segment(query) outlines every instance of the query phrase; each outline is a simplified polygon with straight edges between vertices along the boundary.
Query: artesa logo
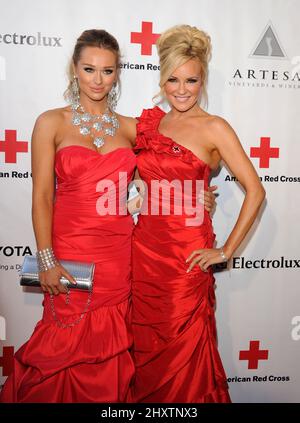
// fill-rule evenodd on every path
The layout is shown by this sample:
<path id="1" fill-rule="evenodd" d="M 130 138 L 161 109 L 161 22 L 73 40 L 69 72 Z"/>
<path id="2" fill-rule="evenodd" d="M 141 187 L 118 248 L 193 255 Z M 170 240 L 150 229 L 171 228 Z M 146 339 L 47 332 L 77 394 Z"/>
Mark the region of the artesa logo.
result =
<path id="1" fill-rule="evenodd" d="M 269 355 L 269 351 L 267 350 L 263 350 L 259 349 L 260 341 L 256 340 L 254 341 L 250 341 L 249 344 L 249 350 L 243 350 L 239 352 L 239 360 L 244 360 L 248 361 L 248 369 L 258 369 L 259 360 L 268 360 Z"/>
<path id="2" fill-rule="evenodd" d="M 270 137 L 261 137 L 260 140 L 260 146 L 258 147 L 251 147 L 250 150 L 250 157 L 253 158 L 259 158 L 259 168 L 269 168 L 270 164 L 270 159 L 273 158 L 279 158 L 279 148 L 277 147 L 270 147 Z"/>
<path id="3" fill-rule="evenodd" d="M 152 54 L 152 48 L 155 44 L 157 40 L 160 36 L 161 35 L 157 33 L 153 33 L 153 23 L 151 22 L 146 22 L 142 21 L 142 27 L 141 32 L 131 32 L 131 43 L 136 44 L 140 44 L 141 46 L 141 55 L 146 55 L 151 56 Z"/>
<path id="4" fill-rule="evenodd" d="M 17 153 L 27 153 L 28 151 L 28 141 L 21 141 L 17 140 L 17 131 L 15 130 L 5 130 L 5 138 L 4 140 L 0 140 L 0 152 L 4 153 L 4 162 L 7 163 L 16 163 L 17 161 Z"/>
<path id="5" fill-rule="evenodd" d="M 230 70 L 231 75 L 228 80 L 229 87 L 253 89 L 263 88 L 266 89 L 300 89 L 300 74 L 298 66 L 291 68 L 288 58 L 271 22 L 269 22 L 263 31 L 262 35 L 258 39 L 249 57 L 249 65 L 246 69 L 244 66 L 238 66 Z M 261 61 L 255 60 L 260 58 Z M 293 63 L 294 58 L 291 63 Z"/>
<path id="6" fill-rule="evenodd" d="M 287 59 L 287 57 L 281 45 L 280 46 L 279 38 L 275 35 L 275 31 L 271 22 L 270 22 L 264 30 L 262 35 L 259 39 L 254 49 L 250 56 L 251 57 L 256 57 L 260 58 L 262 57 L 266 58 Z"/>
<path id="7" fill-rule="evenodd" d="M 7 347 L 3 347 L 3 354 L 1 358 L 0 356 L 0 369 L 2 366 L 2 376 L 8 376 L 13 372 L 14 356 L 14 347 L 12 346 L 5 346 Z"/>

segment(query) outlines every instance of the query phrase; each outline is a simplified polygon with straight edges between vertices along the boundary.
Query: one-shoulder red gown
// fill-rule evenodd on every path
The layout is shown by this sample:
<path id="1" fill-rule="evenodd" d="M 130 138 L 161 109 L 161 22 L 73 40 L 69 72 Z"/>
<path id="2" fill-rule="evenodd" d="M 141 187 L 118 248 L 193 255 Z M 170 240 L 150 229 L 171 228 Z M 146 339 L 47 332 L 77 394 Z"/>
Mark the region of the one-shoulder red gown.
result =
<path id="1" fill-rule="evenodd" d="M 191 215 L 188 209 L 180 215 L 171 207 L 170 214 L 151 214 L 151 203 L 161 202 L 160 196 L 151 191 L 140 215 L 133 237 L 133 285 L 132 289 L 133 311 L 134 358 L 136 369 L 136 375 L 131 393 L 133 402 L 230 402 L 225 374 L 217 348 L 216 340 L 214 279 L 211 268 L 206 274 L 197 265 L 190 273 L 186 272 L 188 266 L 186 260 L 193 250 L 201 248 L 212 248 L 215 237 L 209 213 L 204 211 L 203 222 L 193 226 L 187 226 L 186 218 Z M 149 195 L 152 180 L 179 181 L 183 187 L 184 181 L 203 180 L 207 190 L 210 167 L 197 157 L 188 149 L 161 134 L 158 129 L 160 121 L 165 114 L 159 107 L 153 109 L 144 110 L 137 126 L 137 164 L 140 176 L 147 183 Z M 191 193 L 192 200 L 196 201 L 196 188 Z M 148 207 L 148 214 L 144 213 L 146 207 Z"/>
<path id="2" fill-rule="evenodd" d="M 116 191 L 111 190 L 109 195 L 123 199 L 126 206 L 127 184 L 131 180 L 136 163 L 135 155 L 130 148 L 119 148 L 103 155 L 83 146 L 71 145 L 60 149 L 56 154 L 55 165 L 57 184 L 53 221 L 53 248 L 58 259 L 75 260 L 96 263 L 91 305 L 81 321 L 73 327 L 61 328 L 56 325 L 51 309 L 49 293 L 45 295 L 43 317 L 37 324 L 31 337 L 15 354 L 14 371 L 8 378 L 1 392 L 1 402 L 117 402 L 125 400 L 130 382 L 134 372 L 134 366 L 129 350 L 132 343 L 132 336 L 130 326 L 131 246 L 133 223 L 132 216 L 119 213 L 119 200 L 117 203 L 115 215 L 99 215 L 96 206 L 98 200 L 105 190 L 97 189 L 99 181 L 107 180 L 108 184 L 114 183 Z M 66 296 L 62 294 L 53 299 L 57 317 L 65 323 L 73 323 L 84 310 L 88 293 L 71 290 L 70 304 L 66 306 Z"/>

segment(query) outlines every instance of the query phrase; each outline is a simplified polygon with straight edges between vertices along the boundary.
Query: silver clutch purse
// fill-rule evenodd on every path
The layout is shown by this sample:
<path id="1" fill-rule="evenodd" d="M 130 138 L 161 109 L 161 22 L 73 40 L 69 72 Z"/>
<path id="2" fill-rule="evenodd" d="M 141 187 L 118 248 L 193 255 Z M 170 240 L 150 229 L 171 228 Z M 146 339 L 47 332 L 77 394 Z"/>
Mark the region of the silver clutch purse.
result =
<path id="1" fill-rule="evenodd" d="M 91 291 L 92 287 L 95 265 L 94 263 L 90 263 L 66 260 L 59 260 L 60 264 L 74 277 L 77 283 L 76 285 L 69 282 L 66 278 L 62 277 L 60 280 L 61 283 L 68 288 L 78 290 Z M 40 287 L 40 282 L 38 276 L 38 269 L 37 260 L 35 256 L 26 255 L 19 274 L 20 276 L 20 286 L 36 287 Z"/>

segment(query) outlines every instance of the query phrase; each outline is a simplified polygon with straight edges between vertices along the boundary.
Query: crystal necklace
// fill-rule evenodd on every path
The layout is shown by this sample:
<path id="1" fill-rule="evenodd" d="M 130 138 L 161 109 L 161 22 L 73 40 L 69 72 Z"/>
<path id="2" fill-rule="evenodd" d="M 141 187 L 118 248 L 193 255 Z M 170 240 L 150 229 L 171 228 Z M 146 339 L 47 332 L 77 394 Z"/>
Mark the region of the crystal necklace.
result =
<path id="1" fill-rule="evenodd" d="M 93 143 L 98 149 L 104 145 L 106 136 L 110 136 L 113 137 L 120 126 L 119 122 L 115 113 L 110 111 L 108 107 L 103 114 L 97 115 L 93 115 L 85 111 L 83 107 L 79 101 L 72 101 L 71 105 L 72 115 L 72 119 L 71 121 L 74 126 L 79 126 L 79 132 L 83 135 L 89 135 L 93 138 Z"/>

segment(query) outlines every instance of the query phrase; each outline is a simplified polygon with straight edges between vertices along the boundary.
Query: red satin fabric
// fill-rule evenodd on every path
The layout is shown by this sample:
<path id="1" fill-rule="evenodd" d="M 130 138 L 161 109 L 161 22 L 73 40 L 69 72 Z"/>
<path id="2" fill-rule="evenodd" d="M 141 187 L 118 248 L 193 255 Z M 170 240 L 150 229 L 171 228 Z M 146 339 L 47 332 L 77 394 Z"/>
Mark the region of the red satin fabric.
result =
<path id="1" fill-rule="evenodd" d="M 131 243 L 133 221 L 130 215 L 121 215 L 117 206 L 117 216 L 101 216 L 97 213 L 96 206 L 97 201 L 104 191 L 96 192 L 97 182 L 107 179 L 116 183 L 116 196 L 125 206 L 127 195 L 127 184 L 131 180 L 136 163 L 135 155 L 130 148 L 119 148 L 107 154 L 103 155 L 82 146 L 75 146 L 62 147 L 56 154 L 55 170 L 57 177 L 57 186 L 53 220 L 53 248 L 58 258 L 96 263 L 92 301 L 89 310 L 79 324 L 71 328 L 61 329 L 54 322 L 50 307 L 49 295 L 45 294 L 43 318 L 37 324 L 29 341 L 20 348 L 15 355 L 14 373 L 8 378 L 1 393 L 1 402 L 113 402 L 124 401 L 134 372 L 134 366 L 129 351 L 132 341 L 130 325 Z M 70 305 L 66 306 L 64 294 L 55 298 L 55 307 L 58 317 L 66 323 L 74 321 L 83 312 L 88 293 L 71 291 Z M 120 171 L 123 177 L 119 183 Z"/>
<path id="2" fill-rule="evenodd" d="M 133 284 L 132 288 L 133 310 L 134 357 L 136 372 L 130 400 L 138 402 L 230 402 L 225 374 L 217 348 L 216 340 L 214 280 L 211 269 L 206 274 L 197 266 L 189 273 L 185 273 L 188 266 L 185 261 L 193 250 L 201 248 L 212 248 L 215 237 L 209 215 L 205 210 L 203 224 L 196 226 L 186 226 L 187 212 L 180 216 L 172 214 L 172 207 L 170 215 L 140 215 L 133 237 Z M 209 166 L 195 156 L 191 151 L 159 133 L 158 126 L 165 113 L 157 107 L 149 110 L 144 110 L 139 120 L 136 150 L 140 151 L 137 160 L 140 177 L 150 186 L 152 180 L 204 180 L 204 188 L 208 188 Z M 196 200 L 196 193 L 192 191 L 193 200 Z M 151 207 L 149 195 L 148 209 Z M 151 201 L 161 201 L 158 197 Z"/>

